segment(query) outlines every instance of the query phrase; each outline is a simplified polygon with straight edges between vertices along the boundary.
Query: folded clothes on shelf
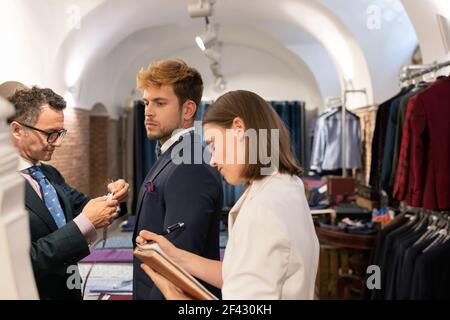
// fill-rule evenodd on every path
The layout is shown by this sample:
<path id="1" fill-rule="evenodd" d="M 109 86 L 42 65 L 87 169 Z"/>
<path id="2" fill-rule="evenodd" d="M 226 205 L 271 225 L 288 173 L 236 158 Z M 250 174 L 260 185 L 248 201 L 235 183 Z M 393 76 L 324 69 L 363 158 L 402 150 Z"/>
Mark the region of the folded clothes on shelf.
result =
<path id="1" fill-rule="evenodd" d="M 325 217 L 318 220 L 318 225 L 323 229 L 339 231 L 353 234 L 366 235 L 371 235 L 377 233 L 377 228 L 376 223 L 372 221 L 360 220 L 353 220 L 349 218 L 345 218 L 340 221 L 337 225 L 332 224 L 329 217 Z"/>
<path id="2" fill-rule="evenodd" d="M 377 231 L 375 224 L 373 221 L 356 220 L 352 220 L 348 218 L 343 218 L 338 224 L 338 228 L 343 231 L 350 233 L 364 235 L 362 234 L 368 235 L 376 233 Z"/>
<path id="3" fill-rule="evenodd" d="M 326 188 L 317 188 L 315 189 L 314 189 L 309 193 L 308 200 L 309 207 L 312 209 L 326 209 L 330 207 L 329 202 L 327 197 Z"/>

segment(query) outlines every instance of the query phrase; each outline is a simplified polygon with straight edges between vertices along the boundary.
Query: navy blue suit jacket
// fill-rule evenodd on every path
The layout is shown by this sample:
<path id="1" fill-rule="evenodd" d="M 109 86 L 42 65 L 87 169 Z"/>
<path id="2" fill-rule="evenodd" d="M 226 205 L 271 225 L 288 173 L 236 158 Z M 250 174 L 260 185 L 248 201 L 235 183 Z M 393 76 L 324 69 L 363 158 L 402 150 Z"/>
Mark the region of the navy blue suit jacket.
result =
<path id="1" fill-rule="evenodd" d="M 69 186 L 56 168 L 42 163 L 41 169 L 55 189 L 58 195 L 60 203 L 64 211 L 67 224 L 59 229 L 46 206 L 31 185 L 27 182 L 25 186 L 25 205 L 29 215 L 31 239 L 30 255 L 39 296 L 43 300 L 82 300 L 81 291 L 77 289 L 68 289 L 67 284 L 68 278 L 74 275 L 68 268 L 72 266 L 77 270 L 77 263 L 90 253 L 88 243 L 73 219 L 81 213 L 85 205 L 89 202 L 90 198 Z"/>
<path id="2" fill-rule="evenodd" d="M 207 258 L 216 260 L 220 260 L 219 233 L 220 212 L 223 204 L 223 191 L 221 179 L 218 171 L 205 163 L 201 156 L 201 164 L 193 164 L 195 149 L 203 155 L 201 139 L 198 135 L 192 133 L 183 136 L 164 153 L 150 170 L 140 190 L 136 208 L 136 223 L 133 240 L 141 230 L 147 230 L 159 234 L 168 227 L 179 222 L 185 222 L 185 230 L 168 234 L 167 238 L 177 247 Z M 133 293 L 134 299 L 145 300 L 159 300 L 165 298 L 144 271 L 140 267 L 141 262 L 135 257 L 133 275 Z M 191 160 L 190 164 L 176 164 L 172 159 L 172 151 L 179 155 L 183 155 Z M 219 295 L 220 291 L 216 288 L 206 285 L 214 294 Z M 155 189 L 150 193 L 145 186 L 151 182 Z M 184 153 L 184 150 L 189 151 L 191 155 Z"/>

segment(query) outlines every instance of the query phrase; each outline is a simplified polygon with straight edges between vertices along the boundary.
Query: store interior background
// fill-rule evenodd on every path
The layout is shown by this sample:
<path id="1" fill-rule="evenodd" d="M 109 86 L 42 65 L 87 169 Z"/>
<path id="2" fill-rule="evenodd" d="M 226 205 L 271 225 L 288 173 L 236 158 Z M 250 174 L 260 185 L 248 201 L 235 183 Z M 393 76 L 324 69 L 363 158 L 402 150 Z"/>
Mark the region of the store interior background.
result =
<path id="1" fill-rule="evenodd" d="M 186 0 L 135 0 L 131 2 L 122 0 L 1 0 L 0 5 L 0 28 L 3 40 L 0 55 L 0 82 L 15 80 L 26 84 L 52 88 L 67 99 L 69 107 L 66 113 L 66 124 L 69 134 L 63 146 L 55 154 L 53 164 L 58 167 L 70 183 L 84 192 L 96 195 L 103 193 L 105 179 L 119 177 L 123 171 L 119 119 L 130 102 L 141 97 L 139 92 L 133 92 L 137 70 L 161 58 L 181 58 L 198 68 L 204 77 L 205 85 L 204 100 L 212 100 L 224 93 L 215 89 L 209 61 L 197 47 L 194 37 L 205 30 L 205 20 L 189 18 Z M 349 94 L 348 109 L 381 103 L 399 90 L 399 76 L 402 66 L 410 64 L 415 49 L 419 44 L 424 64 L 449 60 L 449 46 L 450 2 L 441 0 L 363 0 L 353 1 L 333 0 L 275 1 L 269 0 L 247 1 L 228 0 L 215 2 L 212 23 L 217 25 L 221 57 L 221 68 L 227 85 L 225 90 L 245 89 L 257 92 L 268 100 L 299 100 L 306 103 L 307 120 L 324 110 L 325 98 L 340 96 L 345 89 L 365 89 L 367 94 Z"/>
<path id="2" fill-rule="evenodd" d="M 423 64 L 450 60 L 450 2 L 446 0 L 275 0 L 216 0 L 211 21 L 217 28 L 221 56 L 220 65 L 226 84 L 224 92 L 215 88 L 209 60 L 196 45 L 194 37 L 205 30 L 205 21 L 200 18 L 194 19 L 189 17 L 187 0 L 0 0 L 0 31 L 2 42 L 0 53 L 0 83 L 15 80 L 31 86 L 49 87 L 65 97 L 68 103 L 65 124 L 69 132 L 63 145 L 55 154 L 51 163 L 57 167 L 71 185 L 83 192 L 95 196 L 104 194 L 106 180 L 123 177 L 132 164 L 127 161 L 125 143 L 121 128 L 121 116 L 141 95 L 135 89 L 137 71 L 153 61 L 165 58 L 181 58 L 198 69 L 203 76 L 205 84 L 204 100 L 212 101 L 228 90 L 244 89 L 254 91 L 268 100 L 305 102 L 307 113 L 307 123 L 325 109 L 327 97 L 340 97 L 345 90 L 365 89 L 366 94 L 350 94 L 346 108 L 351 109 L 379 104 L 396 94 L 400 90 L 399 78 L 402 67 L 411 64 L 415 49 L 420 46 Z M 449 69 L 442 69 L 441 73 L 448 75 Z"/>

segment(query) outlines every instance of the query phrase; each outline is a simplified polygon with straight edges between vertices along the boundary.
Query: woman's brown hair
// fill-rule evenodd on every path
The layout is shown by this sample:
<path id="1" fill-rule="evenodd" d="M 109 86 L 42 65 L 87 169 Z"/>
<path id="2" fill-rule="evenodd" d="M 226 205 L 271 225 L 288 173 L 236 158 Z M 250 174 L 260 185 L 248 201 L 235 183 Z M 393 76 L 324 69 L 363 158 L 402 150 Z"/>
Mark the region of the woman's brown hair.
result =
<path id="1" fill-rule="evenodd" d="M 273 108 L 260 96 L 252 92 L 241 90 L 229 92 L 223 95 L 206 110 L 203 119 L 203 125 L 208 124 L 214 124 L 227 129 L 231 128 L 235 118 L 239 118 L 243 120 L 246 130 L 253 129 L 259 133 L 262 128 L 266 130 L 279 129 L 279 161 L 278 172 L 298 176 L 303 175 L 303 170 L 295 158 L 291 143 L 290 135 L 283 122 Z M 255 164 L 249 164 L 249 140 L 247 135 L 246 160 L 246 166 L 243 175 L 246 179 L 253 180 L 258 180 L 264 177 L 261 173 L 262 168 L 269 168 L 271 164 L 267 165 L 261 164 L 259 156 Z M 267 134 L 267 155 L 272 157 L 271 144 L 271 134 Z M 261 145 L 259 139 L 262 137 L 257 133 L 258 146 Z"/>

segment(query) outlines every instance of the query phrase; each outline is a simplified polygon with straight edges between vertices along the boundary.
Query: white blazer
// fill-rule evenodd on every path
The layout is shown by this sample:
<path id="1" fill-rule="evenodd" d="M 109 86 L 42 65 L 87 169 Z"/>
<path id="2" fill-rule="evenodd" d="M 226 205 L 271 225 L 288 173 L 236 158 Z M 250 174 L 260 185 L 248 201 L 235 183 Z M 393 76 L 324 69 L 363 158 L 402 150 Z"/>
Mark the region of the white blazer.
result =
<path id="1" fill-rule="evenodd" d="M 319 243 L 314 228 L 312 218 L 305 195 L 303 183 L 300 178 L 277 173 L 261 180 L 253 182 L 231 210 L 229 216 L 229 238 L 224 257 L 222 268 L 223 281 L 222 294 L 223 299 L 249 300 L 265 299 L 269 300 L 286 299 L 314 299 L 315 281 L 318 267 L 319 253 Z"/>

